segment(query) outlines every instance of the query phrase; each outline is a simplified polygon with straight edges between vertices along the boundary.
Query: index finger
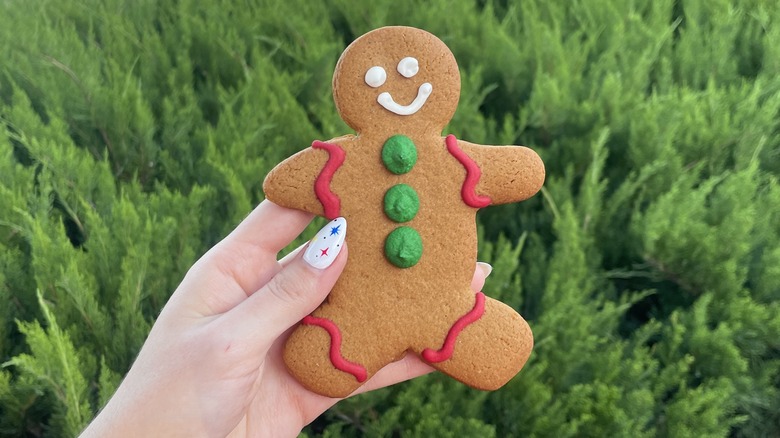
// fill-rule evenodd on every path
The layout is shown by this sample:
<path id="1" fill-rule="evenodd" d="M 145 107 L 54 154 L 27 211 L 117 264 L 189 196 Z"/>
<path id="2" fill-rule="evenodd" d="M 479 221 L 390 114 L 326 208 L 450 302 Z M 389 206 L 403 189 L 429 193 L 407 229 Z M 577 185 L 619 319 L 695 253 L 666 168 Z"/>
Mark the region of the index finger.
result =
<path id="1" fill-rule="evenodd" d="M 219 314 L 232 308 L 243 301 L 264 285 L 282 269 L 277 259 L 278 253 L 298 236 L 306 227 L 313 218 L 311 214 L 281 207 L 269 201 L 265 200 L 258 205 L 233 231 L 204 255 L 195 265 L 186 276 L 183 284 L 188 284 L 179 294 L 196 295 L 195 301 L 207 307 L 200 311 L 205 314 Z"/>
<path id="2" fill-rule="evenodd" d="M 278 253 L 296 238 L 314 218 L 312 214 L 279 206 L 265 199 L 222 241 L 213 249 L 216 253 L 213 262 L 218 270 L 234 278 L 248 296 L 259 289 L 281 269 L 276 261 Z"/>
<path id="3" fill-rule="evenodd" d="M 294 210 L 282 207 L 268 200 L 264 200 L 219 244 L 235 248 L 244 246 L 257 251 L 262 251 L 275 256 L 304 230 L 314 217 L 314 215 L 298 210 Z"/>

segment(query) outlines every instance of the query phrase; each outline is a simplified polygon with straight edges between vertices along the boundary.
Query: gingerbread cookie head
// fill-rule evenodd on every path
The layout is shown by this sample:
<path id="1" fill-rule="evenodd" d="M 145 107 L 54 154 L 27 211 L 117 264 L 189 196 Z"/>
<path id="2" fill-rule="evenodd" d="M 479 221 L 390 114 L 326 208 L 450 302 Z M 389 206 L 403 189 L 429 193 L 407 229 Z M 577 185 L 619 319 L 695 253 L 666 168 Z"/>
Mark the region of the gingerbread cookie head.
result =
<path id="1" fill-rule="evenodd" d="M 458 103 L 460 91 L 460 76 L 454 56 L 444 43 L 432 34 L 416 28 L 398 26 L 381 28 L 368 33 L 355 40 L 343 53 L 337 64 L 333 80 L 333 93 L 336 106 L 343 120 L 358 133 L 391 127 L 399 132 L 409 128 L 427 127 L 432 132 L 440 133 L 453 116 Z"/>

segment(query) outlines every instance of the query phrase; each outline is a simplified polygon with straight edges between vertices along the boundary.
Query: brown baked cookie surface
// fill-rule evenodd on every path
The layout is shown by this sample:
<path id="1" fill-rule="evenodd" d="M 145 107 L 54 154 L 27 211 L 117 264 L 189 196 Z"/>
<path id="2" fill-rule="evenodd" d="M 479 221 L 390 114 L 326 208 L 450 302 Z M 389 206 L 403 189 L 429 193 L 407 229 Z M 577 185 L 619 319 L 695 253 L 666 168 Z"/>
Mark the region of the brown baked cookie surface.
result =
<path id="1" fill-rule="evenodd" d="M 346 268 L 326 301 L 296 328 L 285 345 L 284 359 L 291 374 L 309 390 L 331 397 L 346 397 L 384 366 L 412 352 L 437 369 L 470 386 L 487 390 L 497 389 L 519 372 L 531 353 L 533 338 L 528 324 L 514 309 L 469 288 L 477 257 L 476 213 L 479 208 L 528 199 L 540 189 L 544 180 L 544 166 L 536 153 L 521 146 L 483 146 L 440 135 L 457 108 L 460 90 L 459 68 L 450 50 L 431 33 L 408 27 L 383 27 L 356 39 L 342 54 L 333 77 L 333 95 L 341 117 L 357 134 L 319 142 L 280 163 L 264 180 L 265 197 L 279 205 L 311 212 L 328 218 L 345 217 L 348 225 L 349 258 Z"/>

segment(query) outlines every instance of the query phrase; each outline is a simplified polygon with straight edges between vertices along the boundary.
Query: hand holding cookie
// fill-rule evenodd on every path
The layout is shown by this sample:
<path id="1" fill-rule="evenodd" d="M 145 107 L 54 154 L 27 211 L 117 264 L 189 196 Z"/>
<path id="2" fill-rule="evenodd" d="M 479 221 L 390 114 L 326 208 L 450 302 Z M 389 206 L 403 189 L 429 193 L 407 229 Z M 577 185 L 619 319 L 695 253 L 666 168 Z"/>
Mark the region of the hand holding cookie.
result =
<path id="1" fill-rule="evenodd" d="M 294 239 L 312 219 L 312 214 L 286 209 L 265 200 L 231 234 L 202 257 L 190 270 L 163 310 L 132 368 L 114 396 L 82 436 L 266 436 L 293 436 L 338 400 L 317 395 L 300 386 L 286 371 L 282 358 L 282 348 L 292 326 L 315 309 L 324 299 L 339 276 L 348 258 L 345 239 L 350 225 L 341 217 L 329 222 L 309 243 L 277 262 L 277 253 Z M 430 367 L 411 356 L 384 369 L 356 391 L 363 392 L 399 382 L 431 371 Z M 482 287 L 486 272 L 471 265 L 475 291 Z"/>

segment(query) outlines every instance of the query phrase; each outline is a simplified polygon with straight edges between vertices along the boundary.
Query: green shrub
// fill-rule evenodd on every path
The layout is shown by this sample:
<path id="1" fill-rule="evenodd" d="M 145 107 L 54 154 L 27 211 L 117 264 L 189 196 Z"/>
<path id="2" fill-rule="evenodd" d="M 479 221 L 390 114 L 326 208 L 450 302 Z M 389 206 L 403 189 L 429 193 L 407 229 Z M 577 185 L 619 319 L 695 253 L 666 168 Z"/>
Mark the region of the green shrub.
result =
<path id="1" fill-rule="evenodd" d="M 775 436 L 780 434 L 780 19 L 780 4 L 763 0 L 527 0 L 398 2 L 302 1 L 9 0 L 0 5 L 0 307 L 0 436 L 73 436 L 108 399 L 131 364 L 158 312 L 193 261 L 237 224 L 262 197 L 262 177 L 277 162 L 313 141 L 348 133 L 330 98 L 330 78 L 339 53 L 354 37 L 381 25 L 402 24 L 426 28 L 446 41 L 459 61 L 463 78 L 462 102 L 448 132 L 485 144 L 526 144 L 540 152 L 549 171 L 544 191 L 530 201 L 480 212 L 481 258 L 496 267 L 484 290 L 522 311 L 535 331 L 536 346 L 528 366 L 502 390 L 482 394 L 436 374 L 340 403 L 305 430 L 308 436 Z"/>

